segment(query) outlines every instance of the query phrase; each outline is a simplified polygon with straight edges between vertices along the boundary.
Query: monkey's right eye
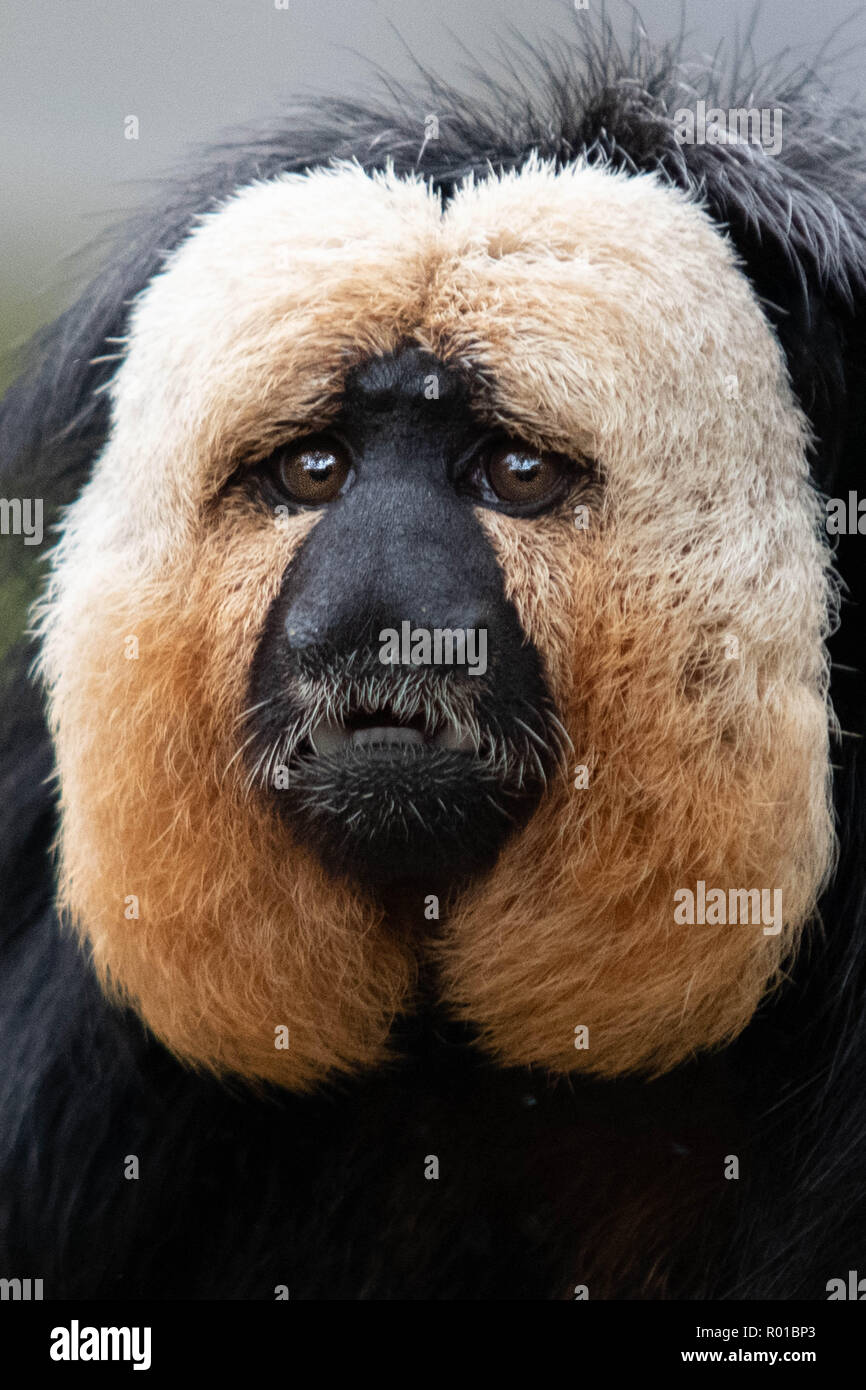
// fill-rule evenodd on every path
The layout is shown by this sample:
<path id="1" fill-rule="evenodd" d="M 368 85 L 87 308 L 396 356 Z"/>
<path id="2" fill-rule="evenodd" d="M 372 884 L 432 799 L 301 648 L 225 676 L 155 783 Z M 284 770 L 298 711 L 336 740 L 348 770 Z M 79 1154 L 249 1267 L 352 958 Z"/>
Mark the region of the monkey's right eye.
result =
<path id="1" fill-rule="evenodd" d="M 299 505 L 315 506 L 333 501 L 343 492 L 351 473 L 351 461 L 346 450 L 337 442 L 331 439 L 308 439 L 288 443 L 279 448 L 268 461 L 268 471 L 274 483 L 283 494 Z"/>

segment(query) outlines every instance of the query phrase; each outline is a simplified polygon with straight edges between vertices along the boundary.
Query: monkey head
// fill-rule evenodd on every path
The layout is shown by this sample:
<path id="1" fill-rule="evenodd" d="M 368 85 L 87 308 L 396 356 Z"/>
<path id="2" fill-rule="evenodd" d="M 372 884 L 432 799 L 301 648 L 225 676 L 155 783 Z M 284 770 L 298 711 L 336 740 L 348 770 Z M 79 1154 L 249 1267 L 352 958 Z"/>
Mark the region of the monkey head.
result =
<path id="1" fill-rule="evenodd" d="M 497 1063 L 600 1074 L 658 1073 L 738 1035 L 774 983 L 813 910 L 831 859 L 826 648 L 834 595 L 807 466 L 808 431 L 775 333 L 733 248 L 696 196 L 655 174 L 531 157 L 515 168 L 457 181 L 446 200 L 420 176 L 345 162 L 246 183 L 197 220 L 132 304 L 123 359 L 110 384 L 110 431 L 86 487 L 67 514 L 42 615 L 43 657 L 61 789 L 61 896 L 107 987 L 134 1005 L 164 1044 L 193 1063 L 298 1089 L 386 1061 L 395 1017 L 411 1012 L 423 985 Z M 675 893 L 701 882 L 714 889 L 781 891 L 780 928 L 675 921 Z M 435 662 L 437 632 L 454 652 L 458 634 L 478 660 Z M 589 1048 L 575 1048 L 576 1027 L 589 1029 Z"/>

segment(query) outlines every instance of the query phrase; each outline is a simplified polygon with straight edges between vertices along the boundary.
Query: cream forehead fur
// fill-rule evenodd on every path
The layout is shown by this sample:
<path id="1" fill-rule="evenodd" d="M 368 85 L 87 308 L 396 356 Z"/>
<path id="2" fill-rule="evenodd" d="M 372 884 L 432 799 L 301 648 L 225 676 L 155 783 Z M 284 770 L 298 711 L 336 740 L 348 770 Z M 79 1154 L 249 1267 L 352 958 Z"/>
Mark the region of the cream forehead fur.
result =
<path id="1" fill-rule="evenodd" d="M 600 528 L 587 535 L 561 519 L 528 524 L 482 514 L 524 626 L 545 660 L 552 687 L 585 762 L 601 761 L 598 820 L 560 787 L 496 870 L 456 911 L 444 940 L 443 990 L 503 1060 L 612 1071 L 664 1066 L 740 1030 L 813 906 L 832 848 L 827 804 L 826 559 L 807 482 L 805 423 L 790 394 L 781 353 L 730 247 L 697 204 L 654 177 L 532 162 L 518 173 L 466 183 L 446 208 L 422 182 L 343 165 L 245 187 L 199 223 L 134 306 L 127 355 L 112 385 L 112 432 L 89 485 L 69 514 L 44 615 L 44 658 L 65 798 L 62 848 L 67 903 L 96 947 L 100 967 L 124 987 L 164 1038 L 183 1055 L 296 1084 L 351 1059 L 351 1037 L 307 1060 L 257 1056 L 248 1019 L 233 1046 L 230 990 L 221 997 L 221 1033 L 197 1044 L 193 1021 L 206 1007 L 190 982 L 188 1008 L 155 985 L 159 946 L 117 948 L 104 898 L 113 857 L 89 819 L 88 799 L 110 799 L 83 764 L 98 765 L 102 720 L 123 743 L 126 703 L 138 739 L 177 677 L 132 696 L 127 671 L 115 679 L 94 612 L 110 615 L 113 631 L 160 622 L 167 643 L 194 629 L 165 617 L 165 602 L 214 604 L 194 630 L 238 665 L 211 701 L 215 729 L 231 726 L 243 703 L 243 675 L 286 559 L 311 523 L 303 517 L 280 534 L 239 517 L 214 523 L 206 506 L 241 459 L 328 420 L 350 365 L 409 339 L 470 370 L 479 412 L 535 442 L 597 459 L 607 484 Z M 721 887 L 783 886 L 790 911 L 784 938 L 688 947 L 663 959 L 657 998 L 641 1001 L 641 978 L 668 949 L 672 907 L 667 872 L 699 878 L 711 865 Z M 401 958 L 359 1027 L 358 1059 L 374 1059 L 414 967 Z M 672 719 L 698 741 L 688 797 L 689 749 L 675 739 L 644 803 L 623 795 L 647 770 L 619 762 L 633 726 L 644 730 L 630 754 L 646 763 L 671 734 Z M 597 852 L 612 854 L 631 814 L 662 826 L 630 866 L 629 893 Z M 230 552 L 237 653 L 196 565 Z M 719 803 L 701 824 L 717 844 L 675 852 L 675 840 L 701 795 Z M 146 827 L 131 811 L 114 835 L 159 837 L 168 857 L 185 812 Z M 321 924 L 328 887 L 305 865 L 315 912 L 296 889 L 286 920 Z M 588 1021 L 593 990 L 601 1001 L 597 1027 L 609 1037 L 592 1056 L 572 1049 L 573 1025 Z M 234 885 L 234 910 L 255 911 L 254 884 Z M 761 777 L 765 795 L 785 809 L 754 818 Z M 76 675 L 88 658 L 105 676 L 102 686 Z M 141 796 L 153 795 L 142 768 L 129 774 Z M 537 952 L 524 935 L 527 915 L 538 918 Z M 261 1000 L 263 1037 L 279 1000 Z M 581 870 L 595 875 L 596 896 L 582 894 Z M 724 665 L 721 654 L 733 636 L 742 655 Z M 583 918 L 601 943 L 587 952 Z M 533 884 L 533 901 L 515 895 L 520 881 Z M 646 957 L 634 944 L 644 919 Z M 375 953 L 356 968 L 376 973 Z"/>
<path id="2" fill-rule="evenodd" d="M 803 422 L 793 408 L 779 351 L 726 242 L 695 203 L 648 174 L 636 178 L 576 165 L 560 171 L 535 160 L 518 173 L 465 184 L 445 210 L 424 183 L 342 165 L 245 187 L 199 224 L 141 296 L 133 312 L 126 359 L 112 382 L 112 433 L 88 488 L 70 514 L 59 556 L 66 586 L 80 578 L 98 590 L 104 569 L 133 566 L 142 579 L 196 537 L 202 502 L 224 480 L 240 454 L 286 437 L 286 421 L 315 425 L 326 418 L 351 363 L 412 338 L 478 375 L 480 409 L 538 442 L 587 453 L 604 464 L 612 507 L 623 524 L 641 527 L 635 562 L 655 569 L 658 549 L 686 535 L 709 551 L 761 570 L 766 543 L 783 543 L 768 515 L 805 477 Z M 704 569 L 708 598 L 716 592 L 716 574 Z M 702 513 L 700 534 L 692 535 L 694 512 Z M 663 509 L 663 525 L 646 525 Z"/>
<path id="3" fill-rule="evenodd" d="M 624 463 L 632 495 L 670 483 L 678 490 L 708 488 L 731 471 L 727 446 L 748 432 L 732 457 L 762 468 L 756 457 L 768 402 L 798 446 L 779 354 L 729 247 L 694 202 L 648 175 L 634 178 L 579 166 L 560 171 L 535 162 L 519 173 L 465 185 L 445 210 L 422 182 L 343 165 L 244 188 L 216 212 L 207 215 L 141 296 L 133 312 L 127 356 L 112 385 L 112 435 L 76 521 L 95 510 L 102 543 L 112 536 L 130 549 L 129 517 L 137 517 L 136 538 L 153 555 L 183 537 L 202 499 L 222 481 L 239 450 L 264 443 L 282 421 L 315 418 L 331 403 L 349 363 L 412 336 L 495 377 L 495 405 L 512 422 L 549 440 L 603 455 L 615 487 Z M 696 477 L 694 443 L 724 426 L 703 466 Z M 739 402 L 730 402 L 730 377 L 739 377 Z M 706 389 L 718 384 L 716 403 Z"/>

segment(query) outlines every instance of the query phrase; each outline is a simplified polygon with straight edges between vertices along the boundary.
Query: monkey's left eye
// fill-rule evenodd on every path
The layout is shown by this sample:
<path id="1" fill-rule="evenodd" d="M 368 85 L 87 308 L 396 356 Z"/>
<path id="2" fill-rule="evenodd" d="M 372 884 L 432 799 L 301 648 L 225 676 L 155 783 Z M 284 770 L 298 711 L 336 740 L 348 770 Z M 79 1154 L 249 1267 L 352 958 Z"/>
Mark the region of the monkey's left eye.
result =
<path id="1" fill-rule="evenodd" d="M 537 452 L 529 446 L 509 441 L 490 444 L 473 459 L 460 481 L 461 490 L 474 494 L 484 501 L 503 504 L 510 509 L 535 511 L 560 499 L 567 491 L 571 470 L 570 461 L 560 454 Z"/>
<path id="2" fill-rule="evenodd" d="M 280 491 L 296 503 L 310 506 L 334 501 L 344 489 L 351 473 L 351 461 L 346 450 L 337 442 L 331 439 L 315 440 L 306 439 L 293 442 L 278 449 L 268 462 L 270 475 Z"/>

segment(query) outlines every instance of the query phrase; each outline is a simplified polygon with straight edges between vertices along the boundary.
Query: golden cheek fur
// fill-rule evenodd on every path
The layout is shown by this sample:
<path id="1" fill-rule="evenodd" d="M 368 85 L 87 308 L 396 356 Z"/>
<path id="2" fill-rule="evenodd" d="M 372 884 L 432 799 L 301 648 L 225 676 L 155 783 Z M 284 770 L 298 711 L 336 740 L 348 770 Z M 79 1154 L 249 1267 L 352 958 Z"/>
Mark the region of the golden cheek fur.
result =
<path id="1" fill-rule="evenodd" d="M 526 620 L 541 651 L 550 651 L 554 686 L 574 747 L 574 764 L 589 775 L 555 787 L 525 832 L 508 845 L 491 875 L 465 895 L 448 922 L 440 953 L 444 996 L 480 1029 L 482 1044 L 503 1064 L 539 1064 L 555 1071 L 584 1070 L 607 1076 L 638 1070 L 661 1073 L 698 1051 L 729 1041 L 745 1027 L 796 941 L 826 871 L 832 838 L 826 787 L 826 710 L 819 691 L 769 678 L 756 699 L 754 673 L 737 668 L 753 657 L 729 658 L 723 640 L 698 667 L 691 618 L 655 594 L 636 593 L 621 574 L 619 586 L 600 543 L 591 543 L 571 564 L 571 671 L 564 681 L 561 668 L 562 634 L 556 622 Z M 761 925 L 676 925 L 675 893 L 702 880 L 711 888 L 771 888 L 781 891 L 785 926 L 779 934 L 765 935 Z M 542 564 L 506 536 L 500 547 L 514 584 L 523 590 L 556 559 L 561 574 L 565 556 L 549 552 Z M 498 522 L 491 530 L 508 530 L 514 523 Z"/>
<path id="2" fill-rule="evenodd" d="M 174 1052 L 201 1064 L 304 1089 L 326 1075 L 381 1063 L 395 1013 L 411 1006 L 417 959 L 367 899 L 328 877 L 245 784 L 240 727 L 250 666 L 265 615 L 310 518 L 279 527 L 241 502 L 207 507 L 240 442 L 325 417 L 348 364 L 408 337 L 475 373 L 480 413 L 537 441 L 597 459 L 606 491 L 583 532 L 566 516 L 526 523 L 479 511 L 526 634 L 536 644 L 588 786 L 560 779 L 490 873 L 460 897 L 433 946 L 442 1002 L 478 1028 L 481 1045 L 501 1062 L 597 1072 L 664 1071 L 698 1050 L 727 1042 L 747 1024 L 812 912 L 833 848 L 827 789 L 826 562 L 806 481 L 805 426 L 788 390 L 779 350 L 726 243 L 697 207 L 655 180 L 531 165 L 520 174 L 467 185 L 444 212 L 421 184 L 345 168 L 246 189 L 192 234 L 135 309 L 130 351 L 114 385 L 112 434 L 89 487 L 70 515 L 44 617 L 44 656 L 62 792 L 62 895 L 108 986 L 121 992 Z M 701 880 L 713 889 L 781 889 L 785 930 L 766 936 L 759 925 L 676 925 L 673 894 Z M 127 659 L 124 637 L 138 637 L 138 659 Z"/>
<path id="3" fill-rule="evenodd" d="M 105 983 L 135 1005 L 160 1039 L 178 1055 L 217 1070 L 228 1070 L 302 1089 L 329 1072 L 375 1065 L 386 1057 L 389 1028 L 412 985 L 414 963 L 383 928 L 380 912 L 328 879 L 313 859 L 289 841 L 283 826 L 248 789 L 238 749 L 246 681 L 259 630 L 304 523 L 284 535 L 276 523 L 239 524 L 230 517 L 196 548 L 187 573 L 174 573 L 145 596 L 104 592 L 75 635 L 78 675 L 60 683 L 55 706 L 57 756 L 63 796 L 61 899 L 92 946 L 95 963 Z M 129 636 L 137 641 L 137 657 L 128 660 Z"/>

